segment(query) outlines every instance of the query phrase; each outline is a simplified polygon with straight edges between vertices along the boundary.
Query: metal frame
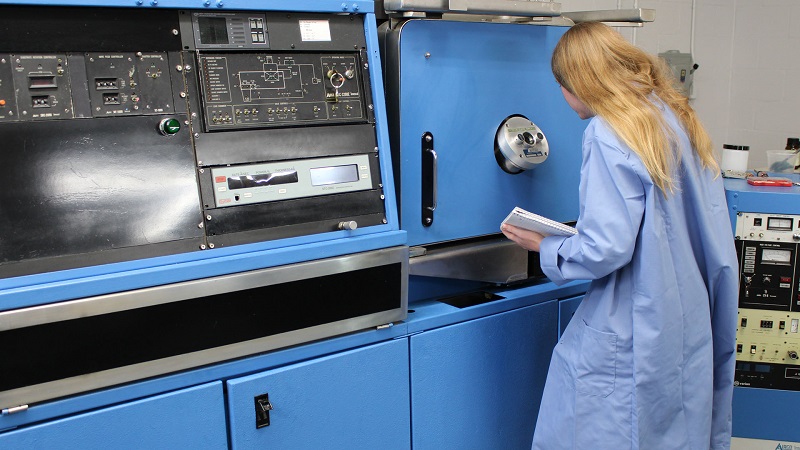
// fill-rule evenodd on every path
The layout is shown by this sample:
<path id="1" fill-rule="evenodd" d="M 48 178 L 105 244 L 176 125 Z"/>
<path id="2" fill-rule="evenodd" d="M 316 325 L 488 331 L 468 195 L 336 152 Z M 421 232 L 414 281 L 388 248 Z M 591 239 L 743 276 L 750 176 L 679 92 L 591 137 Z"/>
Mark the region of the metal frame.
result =
<path id="1" fill-rule="evenodd" d="M 9 407 L 46 400 L 63 396 L 237 358 L 402 320 L 407 316 L 408 288 L 408 248 L 395 247 L 370 252 L 259 270 L 162 286 L 4 312 L 0 314 L 0 331 L 104 314 L 185 300 L 222 293 L 272 285 L 321 276 L 346 272 L 382 265 L 401 263 L 401 304 L 395 309 L 228 345 L 64 379 L 10 390 L 0 393 L 0 407 Z"/>

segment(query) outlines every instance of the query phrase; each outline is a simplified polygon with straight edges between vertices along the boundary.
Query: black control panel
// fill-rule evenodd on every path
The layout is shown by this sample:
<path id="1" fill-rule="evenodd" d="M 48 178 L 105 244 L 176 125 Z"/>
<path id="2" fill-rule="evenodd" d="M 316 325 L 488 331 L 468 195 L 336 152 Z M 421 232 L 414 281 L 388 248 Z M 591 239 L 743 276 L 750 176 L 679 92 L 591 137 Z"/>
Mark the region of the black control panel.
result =
<path id="1" fill-rule="evenodd" d="M 798 257 L 800 217 L 772 214 L 743 213 L 738 216 L 736 246 L 740 262 L 740 283 L 737 337 L 735 382 L 737 386 L 793 390 L 800 390 L 800 261 Z"/>
<path id="2" fill-rule="evenodd" d="M 0 156 L 11 189 L 0 189 L 0 278 L 336 231 L 386 223 L 363 18 L 357 15 L 152 9 L 48 7 L 46 16 L 35 6 L 0 6 L 5 25 L 0 30 L 0 138 L 5 144 Z M 253 189 L 240 189 L 229 196 L 212 174 L 252 179 Z M 267 172 L 283 167 L 295 169 L 296 182 L 280 185 L 263 182 Z M 335 178 L 324 186 L 310 177 L 350 167 L 359 178 Z"/>

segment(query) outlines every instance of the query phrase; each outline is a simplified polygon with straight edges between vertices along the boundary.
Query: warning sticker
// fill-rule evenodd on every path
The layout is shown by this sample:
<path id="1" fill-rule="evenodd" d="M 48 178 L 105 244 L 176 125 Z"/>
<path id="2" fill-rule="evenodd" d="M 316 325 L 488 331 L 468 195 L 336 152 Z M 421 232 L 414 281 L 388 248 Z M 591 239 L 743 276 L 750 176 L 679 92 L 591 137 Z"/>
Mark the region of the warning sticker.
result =
<path id="1" fill-rule="evenodd" d="M 328 20 L 300 20 L 299 23 L 301 36 L 301 40 L 305 42 L 320 41 L 331 41 L 330 25 Z"/>

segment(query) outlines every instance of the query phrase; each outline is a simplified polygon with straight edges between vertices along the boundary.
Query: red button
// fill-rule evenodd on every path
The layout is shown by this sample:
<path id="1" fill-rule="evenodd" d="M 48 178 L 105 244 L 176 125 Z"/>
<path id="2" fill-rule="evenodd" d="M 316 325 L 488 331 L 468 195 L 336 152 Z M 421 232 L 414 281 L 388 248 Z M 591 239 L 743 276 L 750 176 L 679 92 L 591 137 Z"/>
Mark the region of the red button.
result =
<path id="1" fill-rule="evenodd" d="M 216 177 L 215 178 L 215 182 L 218 183 L 224 183 L 226 180 L 226 176 L 218 176 Z"/>

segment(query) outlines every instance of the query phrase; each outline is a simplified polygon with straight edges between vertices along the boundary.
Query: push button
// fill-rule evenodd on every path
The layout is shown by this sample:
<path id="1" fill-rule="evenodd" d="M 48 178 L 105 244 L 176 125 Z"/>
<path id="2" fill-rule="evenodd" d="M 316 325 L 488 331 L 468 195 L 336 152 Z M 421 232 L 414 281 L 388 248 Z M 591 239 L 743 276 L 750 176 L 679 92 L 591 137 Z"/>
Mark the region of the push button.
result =
<path id="1" fill-rule="evenodd" d="M 172 136 L 180 131 L 180 123 L 177 119 L 173 118 L 167 118 L 162 120 L 159 124 L 159 129 L 160 133 L 166 136 Z"/>

